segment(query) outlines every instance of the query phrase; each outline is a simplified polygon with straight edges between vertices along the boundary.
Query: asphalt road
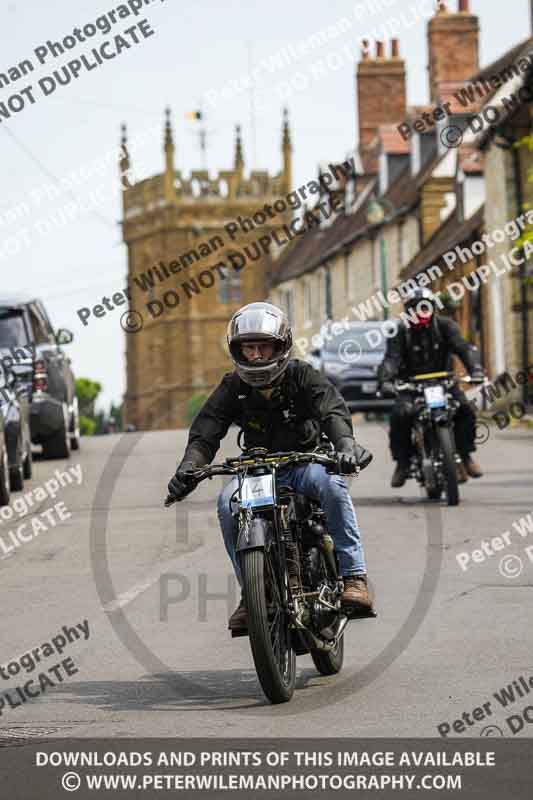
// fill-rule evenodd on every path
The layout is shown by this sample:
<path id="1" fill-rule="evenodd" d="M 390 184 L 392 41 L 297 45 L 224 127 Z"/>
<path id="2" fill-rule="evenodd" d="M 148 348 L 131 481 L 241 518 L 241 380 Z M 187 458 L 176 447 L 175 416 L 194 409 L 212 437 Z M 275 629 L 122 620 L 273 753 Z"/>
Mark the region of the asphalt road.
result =
<path id="1" fill-rule="evenodd" d="M 54 478 L 55 470 L 81 465 L 83 482 L 61 487 L 55 500 L 43 499 L 22 519 L 2 520 L 0 652 L 1 737 L 86 736 L 436 736 L 438 726 L 469 714 L 457 736 L 479 735 L 489 723 L 510 735 L 505 718 L 528 704 L 527 695 L 505 710 L 491 695 L 516 678 L 533 674 L 531 619 L 533 564 L 524 549 L 533 542 L 533 532 L 522 537 L 511 523 L 533 510 L 532 433 L 513 430 L 493 434 L 478 452 L 486 477 L 463 486 L 461 506 L 449 508 L 425 502 L 413 481 L 400 490 L 389 489 L 391 470 L 384 426 L 363 423 L 357 427 L 361 443 L 375 451 L 375 462 L 350 487 L 363 533 L 379 618 L 352 622 L 347 627 L 345 667 L 336 678 L 319 677 L 309 657 L 299 658 L 298 687 L 291 704 L 274 707 L 266 703 L 255 675 L 247 638 L 232 640 L 226 629 L 227 617 L 237 602 L 237 591 L 216 522 L 215 499 L 221 481 L 205 482 L 186 502 L 169 511 L 162 508 L 166 484 L 186 440 L 186 430 L 87 438 L 69 462 L 38 461 L 26 493 Z M 31 536 L 31 521 L 61 500 L 71 517 Z M 44 693 L 23 703 L 16 690 L 45 671 Z M 77 638 L 42 647 L 79 623 Z M 25 541 L 15 548 L 10 532 L 26 521 Z M 489 712 L 475 720 L 470 712 L 490 701 Z M 457 561 L 458 553 L 471 555 L 465 572 Z M 220 453 L 225 456 L 235 451 L 231 435 Z M 533 726 L 527 723 L 518 735 L 533 735 Z M 20 657 L 36 649 L 40 660 Z M 498 535 L 499 545 L 480 546 Z M 499 535 L 510 529 L 509 544 Z M 4 699 L 9 689 L 12 705 Z"/>

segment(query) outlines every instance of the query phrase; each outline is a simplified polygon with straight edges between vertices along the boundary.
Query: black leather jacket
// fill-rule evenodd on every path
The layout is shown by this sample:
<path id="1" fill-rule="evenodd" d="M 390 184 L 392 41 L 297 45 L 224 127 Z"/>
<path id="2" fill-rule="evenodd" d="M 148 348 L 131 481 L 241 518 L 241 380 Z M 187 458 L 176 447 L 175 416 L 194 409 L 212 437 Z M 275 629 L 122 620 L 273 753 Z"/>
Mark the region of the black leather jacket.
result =
<path id="1" fill-rule="evenodd" d="M 269 398 L 241 380 L 236 372 L 226 374 L 195 417 L 190 428 L 189 438 L 182 462 L 190 461 L 196 466 L 202 466 L 212 461 L 230 425 L 234 423 L 244 431 L 244 443 L 246 447 L 262 446 L 271 451 L 299 450 L 306 451 L 313 449 L 319 443 L 321 432 L 325 433 L 334 446 L 344 437 L 354 438 L 351 416 L 341 395 L 329 380 L 305 362 L 293 358 L 289 363 L 281 381 Z"/>
<path id="2" fill-rule="evenodd" d="M 409 378 L 415 374 L 451 370 L 453 361 L 453 355 L 457 354 L 470 374 L 480 364 L 476 356 L 476 352 L 461 335 L 458 325 L 449 318 L 434 314 L 431 324 L 427 329 L 416 330 L 401 323 L 395 336 L 387 340 L 386 353 L 378 372 L 378 378 L 381 382 Z"/>

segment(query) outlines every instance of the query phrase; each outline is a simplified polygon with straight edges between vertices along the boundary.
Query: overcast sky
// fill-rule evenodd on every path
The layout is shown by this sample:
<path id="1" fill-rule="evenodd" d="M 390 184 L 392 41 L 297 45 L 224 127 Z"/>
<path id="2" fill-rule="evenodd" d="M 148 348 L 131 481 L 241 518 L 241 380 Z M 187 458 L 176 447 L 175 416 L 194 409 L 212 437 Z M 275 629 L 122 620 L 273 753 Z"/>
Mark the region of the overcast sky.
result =
<path id="1" fill-rule="evenodd" d="M 207 116 L 208 139 L 207 166 L 212 172 L 232 166 L 234 123 L 242 123 L 246 166 L 279 171 L 281 108 L 288 105 L 292 132 L 295 186 L 313 177 L 318 162 L 341 158 L 354 146 L 356 128 L 354 74 L 361 37 L 397 19 L 401 51 L 408 63 L 408 103 L 428 102 L 425 11 L 432 0 L 298 0 L 266 3 L 211 0 L 155 0 L 136 17 L 119 20 L 108 35 L 99 34 L 57 58 L 48 55 L 40 66 L 33 50 L 64 37 L 121 5 L 111 0 L 53 0 L 24 3 L 3 0 L 0 74 L 29 57 L 36 71 L 0 89 L 0 104 L 31 84 L 35 101 L 6 121 L 0 116 L 2 195 L 0 199 L 0 263 L 3 290 L 32 290 L 45 301 L 54 325 L 72 329 L 76 339 L 69 349 L 77 375 L 97 379 L 104 385 L 103 402 L 120 401 L 125 385 L 125 335 L 119 326 L 120 309 L 82 327 L 75 310 L 93 305 L 125 285 L 126 255 L 118 224 L 121 213 L 115 165 L 73 187 L 72 192 L 81 205 L 70 222 L 60 221 L 73 197 L 65 192 L 54 200 L 45 186 L 103 158 L 118 143 L 120 123 L 126 122 L 131 136 L 142 135 L 145 141 L 132 160 L 141 177 L 162 171 L 163 108 L 171 106 L 177 152 L 177 167 L 186 173 L 202 165 L 194 123 L 185 120 L 185 113 L 202 106 Z M 481 20 L 481 65 L 487 64 L 530 34 L 529 0 L 510 0 L 504 8 L 493 0 L 471 0 L 471 7 Z M 156 34 L 145 39 L 137 28 L 139 43 L 90 71 L 82 70 L 77 80 L 45 97 L 37 84 L 40 78 L 145 18 Z M 329 26 L 346 31 L 299 61 L 288 47 Z M 252 123 L 250 91 L 239 83 L 251 65 L 256 67 L 254 89 L 256 113 Z M 9 222 L 6 213 L 19 205 L 19 218 Z M 328 57 L 331 68 L 322 74 L 318 62 Z"/>

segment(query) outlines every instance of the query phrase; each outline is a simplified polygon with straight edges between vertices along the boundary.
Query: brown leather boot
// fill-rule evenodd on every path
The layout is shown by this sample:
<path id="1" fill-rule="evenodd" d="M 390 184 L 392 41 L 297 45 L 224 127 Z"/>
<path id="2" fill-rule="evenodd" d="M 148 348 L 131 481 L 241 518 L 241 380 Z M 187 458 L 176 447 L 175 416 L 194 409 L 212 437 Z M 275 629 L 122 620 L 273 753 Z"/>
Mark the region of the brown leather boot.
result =
<path id="1" fill-rule="evenodd" d="M 372 603 L 368 593 L 368 587 L 367 574 L 361 575 L 343 576 L 344 590 L 341 599 L 341 604 L 355 609 L 372 610 Z"/>
<path id="2" fill-rule="evenodd" d="M 228 630 L 236 630 L 247 629 L 247 613 L 242 595 L 238 606 L 229 619 L 228 624 Z"/>
<path id="3" fill-rule="evenodd" d="M 468 477 L 468 473 L 465 464 L 461 461 L 462 462 L 457 462 L 456 467 L 457 479 L 459 484 L 467 483 Z"/>
<path id="4" fill-rule="evenodd" d="M 472 458 L 468 458 L 464 463 L 465 468 L 469 476 L 473 478 L 479 478 L 483 476 L 483 472 L 481 468 L 478 463 L 473 460 Z"/>

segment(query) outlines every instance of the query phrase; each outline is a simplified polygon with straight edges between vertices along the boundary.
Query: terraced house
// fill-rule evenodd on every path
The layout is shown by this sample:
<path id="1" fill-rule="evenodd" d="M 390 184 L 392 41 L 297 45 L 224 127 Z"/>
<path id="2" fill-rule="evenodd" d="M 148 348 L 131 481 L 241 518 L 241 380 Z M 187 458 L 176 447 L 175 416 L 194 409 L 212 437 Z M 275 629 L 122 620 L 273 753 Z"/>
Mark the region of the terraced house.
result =
<path id="1" fill-rule="evenodd" d="M 292 317 L 302 354 L 327 321 L 385 319 L 399 315 L 406 284 L 428 285 L 439 294 L 444 313 L 453 313 L 465 336 L 480 349 L 485 366 L 492 378 L 508 369 L 516 370 L 530 363 L 533 343 L 530 313 L 533 306 L 527 237 L 531 220 L 524 214 L 520 228 L 507 223 L 519 217 L 530 198 L 531 139 L 516 147 L 531 131 L 531 104 L 521 89 L 530 85 L 532 39 L 525 39 L 490 65 L 479 69 L 479 19 L 470 12 L 468 0 L 460 0 L 454 11 L 442 4 L 427 26 L 429 87 L 427 107 L 407 106 L 405 84 L 406 72 L 397 41 L 379 43 L 371 57 L 366 48 L 357 67 L 357 94 L 359 141 L 355 150 L 359 176 L 334 189 L 345 193 L 344 211 L 287 249 L 277 263 L 271 290 L 272 301 L 284 305 Z"/>

